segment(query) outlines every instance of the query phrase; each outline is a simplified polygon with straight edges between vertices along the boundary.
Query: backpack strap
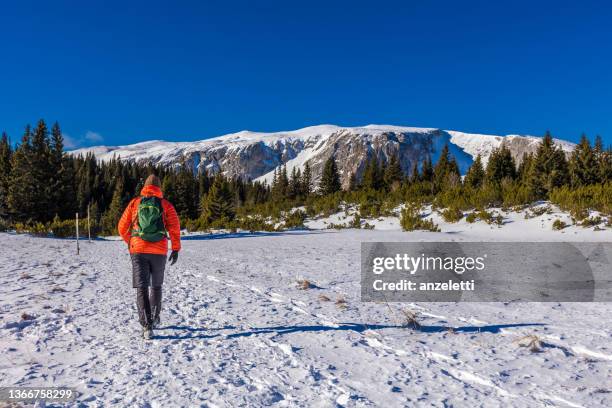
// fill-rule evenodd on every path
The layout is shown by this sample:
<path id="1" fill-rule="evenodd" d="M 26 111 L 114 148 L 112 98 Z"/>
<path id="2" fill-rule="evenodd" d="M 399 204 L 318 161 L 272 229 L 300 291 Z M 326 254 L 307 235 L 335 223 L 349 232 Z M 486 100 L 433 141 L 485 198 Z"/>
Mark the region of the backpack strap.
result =
<path id="1" fill-rule="evenodd" d="M 129 205 L 132 207 L 132 219 L 130 231 L 130 235 L 133 236 L 133 231 L 134 231 L 138 221 L 138 207 L 143 196 L 141 196 L 133 198 Z"/>

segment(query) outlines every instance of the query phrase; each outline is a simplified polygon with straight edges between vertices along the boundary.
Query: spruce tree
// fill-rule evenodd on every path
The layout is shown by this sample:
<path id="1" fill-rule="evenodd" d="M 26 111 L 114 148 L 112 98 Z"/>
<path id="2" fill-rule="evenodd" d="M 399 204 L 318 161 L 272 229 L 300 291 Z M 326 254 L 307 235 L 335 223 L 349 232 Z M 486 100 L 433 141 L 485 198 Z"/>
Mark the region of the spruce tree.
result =
<path id="1" fill-rule="evenodd" d="M 377 190 L 382 188 L 384 180 L 383 179 L 383 175 L 379 166 L 378 161 L 375 156 L 369 158 L 366 164 L 363 174 L 361 182 L 361 187 L 364 189 Z"/>
<path id="2" fill-rule="evenodd" d="M 417 161 L 414 161 L 410 174 L 409 182 L 413 184 L 416 183 L 420 181 L 420 176 L 419 172 L 418 163 Z"/>
<path id="3" fill-rule="evenodd" d="M 393 155 L 391 158 L 384 174 L 384 180 L 385 184 L 389 189 L 393 190 L 397 189 L 402 181 L 403 177 L 403 172 L 397 155 Z"/>
<path id="4" fill-rule="evenodd" d="M 289 179 L 288 177 L 286 165 L 284 165 L 281 169 L 279 173 L 278 184 L 278 188 L 279 198 L 282 199 L 286 198 L 288 194 L 289 186 Z"/>
<path id="5" fill-rule="evenodd" d="M 32 176 L 32 161 L 33 153 L 31 143 L 31 130 L 29 124 L 26 128 L 20 144 L 16 149 L 12 156 L 11 163 L 11 173 L 9 185 L 8 202 L 9 211 L 15 220 L 27 222 L 37 220 L 37 203 L 34 202 L 38 194 L 36 190 L 41 187 L 36 184 L 36 180 Z"/>
<path id="6" fill-rule="evenodd" d="M 203 199 L 202 204 L 201 220 L 204 225 L 207 226 L 219 221 L 230 221 L 234 219 L 235 213 L 234 204 L 228 181 L 219 173 L 215 178 L 211 187 L 206 197 Z"/>
<path id="7" fill-rule="evenodd" d="M 500 185 L 504 179 L 513 180 L 516 178 L 516 165 L 510 151 L 503 142 L 501 146 L 493 151 L 490 156 L 487 164 L 486 175 L 486 181 L 492 185 Z"/>
<path id="8" fill-rule="evenodd" d="M 30 174 L 36 187 L 32 198 L 34 209 L 34 219 L 45 222 L 53 220 L 55 206 L 53 203 L 53 187 L 54 169 L 50 169 L 50 164 L 51 150 L 48 129 L 44 120 L 40 119 L 32 136 L 32 149 Z"/>
<path id="9" fill-rule="evenodd" d="M 320 194 L 325 195 L 333 194 L 341 190 L 341 186 L 340 179 L 336 162 L 332 154 L 325 163 L 323 171 L 319 185 L 319 190 Z"/>
<path id="10" fill-rule="evenodd" d="M 564 152 L 559 148 L 555 147 L 551 133 L 547 132 L 539 146 L 533 161 L 529 178 L 529 188 L 536 198 L 540 199 L 547 198 L 549 193 L 555 188 L 562 186 L 568 183 L 569 178 L 567 161 Z"/>
<path id="11" fill-rule="evenodd" d="M 605 183 L 612 180 L 612 145 L 606 151 L 604 148 L 603 141 L 600 135 L 597 135 L 595 141 L 593 152 L 597 161 L 598 177 L 601 183 Z"/>
<path id="12" fill-rule="evenodd" d="M 355 172 L 352 172 L 349 179 L 349 184 L 348 191 L 356 191 L 358 187 L 357 177 Z"/>
<path id="13" fill-rule="evenodd" d="M 183 164 L 178 171 L 174 181 L 174 201 L 172 201 L 178 214 L 184 218 L 197 218 L 197 198 L 196 181 L 190 168 L 185 164 Z"/>
<path id="14" fill-rule="evenodd" d="M 485 173 L 484 168 L 482 163 L 482 159 L 479 153 L 476 158 L 470 167 L 465 177 L 464 181 L 465 185 L 474 188 L 480 188 L 485 180 Z"/>
<path id="15" fill-rule="evenodd" d="M 585 186 L 593 184 L 597 184 L 600 180 L 599 164 L 595 153 L 591 147 L 590 143 L 585 134 L 583 134 L 579 143 L 573 151 L 569 161 L 569 173 L 572 187 L 576 187 Z"/>
<path id="16" fill-rule="evenodd" d="M 307 197 L 311 194 L 312 190 L 312 171 L 310 166 L 308 162 L 306 162 L 304 166 L 304 171 L 302 175 L 301 186 L 301 190 L 303 197 Z"/>
<path id="17" fill-rule="evenodd" d="M 62 219 L 72 218 L 74 216 L 76 199 L 74 189 L 74 173 L 72 161 L 68 158 L 64 156 L 64 140 L 58 123 L 56 121 L 52 128 L 51 135 L 51 141 L 49 159 L 49 167 L 51 170 L 50 187 L 50 206 L 51 212 L 54 216 L 58 216 Z"/>
<path id="18" fill-rule="evenodd" d="M 4 131 L 0 143 L 0 218 L 7 218 L 9 209 L 8 206 L 8 197 L 11 173 L 11 162 L 12 150 L 9 139 L 6 133 Z"/>
<path id="19" fill-rule="evenodd" d="M 524 153 L 523 155 L 517 171 L 517 180 L 519 180 L 521 184 L 526 185 L 528 184 L 529 178 L 531 171 L 531 167 L 533 163 L 533 153 Z"/>
<path id="20" fill-rule="evenodd" d="M 421 172 L 422 177 L 420 178 L 424 181 L 429 181 L 429 182 L 433 181 L 434 175 L 434 170 L 432 164 L 431 157 L 428 156 L 423 163 L 422 169 Z"/>
<path id="21" fill-rule="evenodd" d="M 208 192 L 210 188 L 210 179 L 207 172 L 206 168 L 202 168 L 198 173 L 198 196 L 200 201 Z"/>
<path id="22" fill-rule="evenodd" d="M 441 191 L 447 186 L 456 184 L 459 177 L 459 170 L 458 165 L 454 157 L 450 154 L 448 145 L 446 143 L 440 154 L 440 156 L 433 170 L 433 179 L 435 191 Z"/>
<path id="23" fill-rule="evenodd" d="M 301 195 L 301 170 L 296 167 L 293 167 L 289 181 L 288 191 L 287 195 L 289 199 L 294 199 Z"/>
<path id="24" fill-rule="evenodd" d="M 102 227 L 104 232 L 108 234 L 117 235 L 118 233 L 117 226 L 124 210 L 124 184 L 122 179 L 117 181 L 113 194 L 112 200 L 108 209 L 102 218 Z"/>

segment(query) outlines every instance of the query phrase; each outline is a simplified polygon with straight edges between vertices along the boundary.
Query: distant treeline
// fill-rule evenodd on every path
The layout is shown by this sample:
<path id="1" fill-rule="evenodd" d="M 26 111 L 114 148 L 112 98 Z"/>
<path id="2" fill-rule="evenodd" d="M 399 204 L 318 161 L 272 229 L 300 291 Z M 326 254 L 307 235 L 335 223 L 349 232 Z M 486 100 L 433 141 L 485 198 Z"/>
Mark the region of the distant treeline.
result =
<path id="1" fill-rule="evenodd" d="M 460 210 L 483 209 L 492 206 L 514 206 L 528 204 L 538 200 L 551 200 L 571 211 L 595 209 L 608 214 L 612 213 L 612 148 L 604 149 L 601 138 L 597 137 L 593 146 L 584 134 L 569 159 L 547 132 L 535 154 L 525 154 L 518 165 L 504 144 L 492 153 L 486 166 L 478 155 L 462 180 L 458 166 L 446 145 L 435 165 L 428 157 L 421 163 L 415 163 L 409 174 L 402 172 L 397 156 L 385 161 L 369 160 L 361 177 L 352 174 L 348 189 L 342 190 L 336 162 L 332 156 L 326 162 L 319 182 L 315 185 L 310 167 L 306 164 L 304 170 L 293 169 L 289 174 L 285 166 L 276 169 L 271 185 L 194 170 L 186 164 L 170 167 L 114 159 L 107 162 L 100 162 L 91 154 L 77 157 L 64 153 L 64 143 L 59 124 L 55 123 L 49 131 L 45 122 L 41 119 L 34 130 L 27 126 L 19 144 L 14 150 L 5 132 L 0 142 L 0 227 L 34 225 L 43 230 L 53 224 L 59 230 L 63 220 L 73 219 L 77 212 L 83 217 L 89 212 L 97 233 L 115 234 L 117 221 L 129 200 L 138 194 L 147 175 L 154 173 L 162 179 L 165 197 L 174 204 L 184 224 L 193 231 L 215 227 L 255 229 L 271 228 L 270 223 L 284 223 L 288 227 L 300 225 L 306 215 L 312 216 L 337 211 L 341 203 L 353 203 L 359 206 L 361 217 L 385 216 L 400 203 L 431 203 L 436 207 Z M 306 212 L 289 210 L 304 205 Z"/>

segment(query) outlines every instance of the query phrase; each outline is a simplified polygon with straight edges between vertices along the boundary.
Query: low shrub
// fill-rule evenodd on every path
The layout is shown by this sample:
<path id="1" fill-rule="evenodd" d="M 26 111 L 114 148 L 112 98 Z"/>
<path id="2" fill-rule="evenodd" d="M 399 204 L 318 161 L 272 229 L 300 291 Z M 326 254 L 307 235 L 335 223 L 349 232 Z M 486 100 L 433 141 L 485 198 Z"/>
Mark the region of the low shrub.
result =
<path id="1" fill-rule="evenodd" d="M 577 221 L 581 221 L 585 219 L 589 216 L 589 212 L 588 209 L 579 206 L 575 206 L 570 209 L 570 214 L 572 218 L 575 222 Z"/>
<path id="2" fill-rule="evenodd" d="M 437 232 L 441 231 L 436 224 L 431 220 L 427 220 L 422 218 L 420 212 L 420 208 L 417 206 L 408 206 L 401 211 L 400 223 L 404 231 L 424 230 L 428 231 Z"/>
<path id="3" fill-rule="evenodd" d="M 361 217 L 359 214 L 355 214 L 354 218 L 348 223 L 348 228 L 352 228 L 359 229 L 361 228 Z"/>
<path id="4" fill-rule="evenodd" d="M 453 207 L 443 210 L 441 214 L 443 218 L 446 222 L 453 223 L 460 221 L 463 217 L 463 215 L 462 211 L 457 208 L 451 208 Z"/>
<path id="5" fill-rule="evenodd" d="M 335 230 L 346 229 L 347 227 L 347 225 L 343 223 L 338 224 L 332 223 L 330 222 L 327 226 L 326 228 L 329 229 L 337 229 Z"/>
<path id="6" fill-rule="evenodd" d="M 297 210 L 292 212 L 285 218 L 283 227 L 286 229 L 292 229 L 305 228 L 304 223 L 306 219 L 307 215 L 303 210 Z"/>
<path id="7" fill-rule="evenodd" d="M 476 222 L 477 218 L 477 217 L 476 213 L 472 212 L 471 212 L 466 216 L 466 220 L 468 223 L 472 223 Z"/>
<path id="8" fill-rule="evenodd" d="M 479 218 L 488 224 L 492 225 L 493 224 L 500 226 L 503 224 L 503 218 L 502 216 L 498 214 L 496 215 L 483 209 L 484 210 L 480 210 L 477 214 L 478 218 Z"/>
<path id="9" fill-rule="evenodd" d="M 596 217 L 590 217 L 583 219 L 580 225 L 586 228 L 596 226 L 602 223 L 603 221 L 602 217 L 598 216 L 594 216 Z"/>
<path id="10" fill-rule="evenodd" d="M 563 221 L 559 219 L 557 219 L 553 222 L 552 229 L 555 230 L 561 230 L 567 227 L 567 224 Z"/>

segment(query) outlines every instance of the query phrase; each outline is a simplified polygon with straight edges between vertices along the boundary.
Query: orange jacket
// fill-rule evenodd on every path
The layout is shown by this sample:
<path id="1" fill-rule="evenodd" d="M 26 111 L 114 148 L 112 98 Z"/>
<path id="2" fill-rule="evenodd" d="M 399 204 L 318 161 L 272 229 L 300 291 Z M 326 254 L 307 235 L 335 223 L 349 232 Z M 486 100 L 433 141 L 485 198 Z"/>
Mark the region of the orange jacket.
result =
<path id="1" fill-rule="evenodd" d="M 167 255 L 168 249 L 168 240 L 165 238 L 158 242 L 147 242 L 138 237 L 131 237 L 132 228 L 137 221 L 137 213 L 140 202 L 140 197 L 136 197 L 129 203 L 120 220 L 118 226 L 119 233 L 125 242 L 128 244 L 130 253 L 139 253 L 160 254 Z M 175 209 L 171 203 L 164 199 L 160 188 L 152 185 L 148 185 L 143 188 L 140 195 L 148 197 L 154 196 L 161 199 L 163 211 L 163 219 L 165 227 L 170 237 L 171 243 L 171 249 L 174 251 L 180 251 L 181 247 L 180 240 L 180 222 Z"/>

